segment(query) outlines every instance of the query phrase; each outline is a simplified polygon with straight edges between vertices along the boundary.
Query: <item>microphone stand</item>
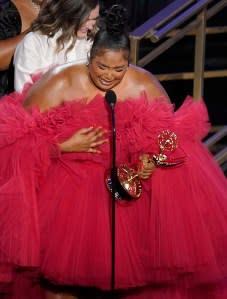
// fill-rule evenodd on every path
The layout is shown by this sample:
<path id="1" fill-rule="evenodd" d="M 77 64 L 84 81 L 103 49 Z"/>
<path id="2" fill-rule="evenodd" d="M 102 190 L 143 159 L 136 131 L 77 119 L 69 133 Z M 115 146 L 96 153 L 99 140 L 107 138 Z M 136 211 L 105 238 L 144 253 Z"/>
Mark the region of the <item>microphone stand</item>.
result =
<path id="1" fill-rule="evenodd" d="M 116 210 L 115 195 L 117 191 L 117 178 L 116 157 L 116 134 L 115 117 L 115 113 L 114 108 L 116 101 L 116 95 L 114 91 L 112 90 L 107 90 L 105 96 L 106 101 L 110 107 L 111 109 L 111 113 L 112 135 L 112 162 L 111 175 L 112 189 L 111 196 L 112 194 L 111 216 L 112 220 L 111 225 L 112 225 L 111 230 L 112 235 L 111 250 L 111 286 L 112 298 L 114 299 L 115 297 L 115 254 L 116 232 Z"/>
<path id="2" fill-rule="evenodd" d="M 115 120 L 114 105 L 110 103 L 111 111 L 112 132 L 112 167 L 111 172 L 112 190 L 112 194 L 111 192 L 112 198 L 112 226 L 112 246 L 111 264 L 112 268 L 111 275 L 111 289 L 113 297 L 114 299 L 115 281 L 115 253 L 116 225 L 116 207 L 115 203 L 116 183 L 117 172 L 116 163 L 116 131 Z"/>

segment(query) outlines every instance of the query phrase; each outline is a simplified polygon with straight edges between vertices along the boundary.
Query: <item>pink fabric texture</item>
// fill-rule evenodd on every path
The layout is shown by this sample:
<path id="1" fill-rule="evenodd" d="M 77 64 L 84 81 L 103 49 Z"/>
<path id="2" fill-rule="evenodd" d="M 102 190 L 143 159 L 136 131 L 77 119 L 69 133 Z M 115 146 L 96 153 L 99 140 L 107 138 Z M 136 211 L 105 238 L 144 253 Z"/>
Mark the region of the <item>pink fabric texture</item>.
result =
<path id="1" fill-rule="evenodd" d="M 61 106 L 41 114 L 36 107 L 30 114 L 22 108 L 23 95 L 14 93 L 0 101 L 0 276 L 0 283 L 10 283 L 18 277 L 18 269 L 31 270 L 57 284 L 95 287 L 109 291 L 111 280 L 111 196 L 105 185 L 105 173 L 111 166 L 111 141 L 110 114 L 103 97 L 99 94 L 87 105 L 83 99 L 76 99 L 65 103 Z M 156 168 L 151 178 L 143 182 L 143 191 L 140 199 L 128 204 L 116 204 L 116 288 L 123 290 L 138 287 L 143 287 L 139 293 L 128 298 L 222 299 L 226 298 L 225 281 L 227 277 L 227 183 L 226 179 L 201 140 L 207 133 L 210 127 L 204 101 L 194 102 L 190 97 L 186 98 L 182 106 L 174 113 L 174 106 L 163 99 L 154 99 L 149 102 L 144 93 L 140 98 L 116 102 L 117 151 L 117 164 L 126 163 L 135 164 L 141 152 L 159 153 L 158 135 L 165 130 L 172 130 L 178 137 L 179 148 L 171 153 L 172 157 L 184 154 L 185 163 L 179 166 L 170 168 Z M 102 154 L 78 153 L 59 153 L 55 143 L 65 140 L 81 127 L 101 126 L 107 129 L 110 142 L 101 147 Z"/>

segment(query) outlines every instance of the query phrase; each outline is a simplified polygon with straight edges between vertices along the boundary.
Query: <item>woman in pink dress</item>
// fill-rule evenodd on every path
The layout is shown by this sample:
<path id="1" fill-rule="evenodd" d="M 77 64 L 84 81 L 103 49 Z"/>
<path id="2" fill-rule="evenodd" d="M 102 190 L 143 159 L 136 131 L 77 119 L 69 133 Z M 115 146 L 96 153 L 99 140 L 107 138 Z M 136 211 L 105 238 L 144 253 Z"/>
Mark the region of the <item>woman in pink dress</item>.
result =
<path id="1" fill-rule="evenodd" d="M 205 102 L 187 97 L 182 106 L 176 111 L 159 83 L 149 72 L 129 64 L 130 44 L 128 35 L 125 29 L 125 10 L 119 6 L 114 6 L 108 12 L 94 40 L 88 65 L 78 65 L 56 68 L 47 73 L 31 87 L 27 86 L 21 94 L 14 93 L 4 98 L 0 107 L 0 215 L 1 219 L 0 226 L 0 278 L 2 283 L 16 279 L 25 273 L 37 286 L 42 285 L 45 298 L 84 298 L 83 290 L 92 289 L 87 298 L 105 298 L 112 289 L 112 226 L 112 196 L 106 184 L 106 174 L 112 167 L 112 142 L 110 108 L 105 100 L 106 91 L 112 90 L 118 99 L 115 105 L 116 127 L 116 165 L 127 165 L 136 171 L 142 185 L 142 193 L 137 200 L 115 200 L 116 215 L 114 298 L 171 299 L 225 299 L 227 295 L 226 281 L 227 277 L 227 182 L 221 170 L 201 141 L 210 128 Z M 26 298 L 31 298 L 28 289 Z"/>

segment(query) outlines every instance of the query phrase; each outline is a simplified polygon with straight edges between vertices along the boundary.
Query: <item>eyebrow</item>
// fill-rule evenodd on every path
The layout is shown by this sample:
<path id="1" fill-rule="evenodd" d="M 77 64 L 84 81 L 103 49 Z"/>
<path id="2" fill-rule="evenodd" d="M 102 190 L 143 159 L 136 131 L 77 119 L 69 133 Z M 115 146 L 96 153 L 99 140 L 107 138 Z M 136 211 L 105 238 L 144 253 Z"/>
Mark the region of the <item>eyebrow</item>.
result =
<path id="1" fill-rule="evenodd" d="M 97 63 L 98 65 L 109 68 L 113 69 L 117 69 L 124 68 L 127 66 L 129 65 L 124 65 L 126 64 L 118 66 L 110 67 L 102 63 L 98 62 Z"/>

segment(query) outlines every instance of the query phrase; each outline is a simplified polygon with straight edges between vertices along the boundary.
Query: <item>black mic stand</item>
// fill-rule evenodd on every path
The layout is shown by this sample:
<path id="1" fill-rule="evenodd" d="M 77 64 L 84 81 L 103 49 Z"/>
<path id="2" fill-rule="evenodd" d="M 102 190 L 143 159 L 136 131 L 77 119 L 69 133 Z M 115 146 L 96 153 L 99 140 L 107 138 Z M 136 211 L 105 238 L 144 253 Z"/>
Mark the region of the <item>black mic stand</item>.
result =
<path id="1" fill-rule="evenodd" d="M 115 202 L 116 184 L 117 171 L 116 164 L 116 130 L 115 121 L 114 104 L 110 105 L 111 109 L 112 132 L 112 165 L 111 172 L 112 190 L 112 194 L 111 192 L 112 198 L 112 226 L 112 248 L 111 263 L 112 267 L 111 278 L 111 289 L 113 297 L 114 299 L 115 281 L 115 247 L 116 227 L 116 206 Z"/>
<path id="2" fill-rule="evenodd" d="M 112 186 L 112 190 L 111 196 L 112 194 L 111 216 L 112 220 L 111 224 L 112 226 L 111 228 L 112 238 L 111 251 L 112 249 L 111 258 L 111 286 L 112 298 L 114 299 L 115 297 L 115 255 L 116 231 L 116 210 L 115 195 L 117 191 L 116 185 L 117 179 L 116 155 L 116 134 L 115 117 L 115 113 L 114 108 L 116 101 L 116 95 L 114 91 L 112 90 L 107 90 L 105 97 L 106 101 L 110 107 L 111 109 L 111 113 L 112 135 L 112 162 L 111 175 L 110 173 Z"/>

